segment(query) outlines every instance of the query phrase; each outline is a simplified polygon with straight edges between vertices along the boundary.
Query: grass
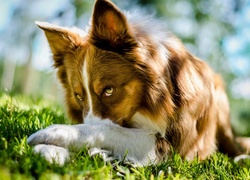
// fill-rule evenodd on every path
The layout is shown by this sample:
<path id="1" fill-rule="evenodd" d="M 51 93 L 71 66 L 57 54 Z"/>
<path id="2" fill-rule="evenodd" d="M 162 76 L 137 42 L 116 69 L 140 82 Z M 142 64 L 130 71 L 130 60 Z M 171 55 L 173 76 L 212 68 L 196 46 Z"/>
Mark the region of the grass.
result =
<path id="1" fill-rule="evenodd" d="M 52 99 L 35 98 L 19 95 L 13 95 L 0 92 L 0 180 L 17 179 L 60 179 L 64 180 L 73 179 L 157 179 L 211 179 L 250 179 L 250 160 L 243 161 L 237 164 L 233 162 L 233 160 L 222 154 L 217 153 L 206 160 L 201 162 L 197 160 L 190 162 L 185 161 L 176 153 L 165 162 L 156 166 L 151 166 L 140 168 L 135 168 L 118 164 L 114 165 L 104 162 L 99 156 L 91 157 L 87 154 L 87 149 L 83 149 L 80 153 L 74 155 L 69 163 L 63 166 L 55 164 L 50 164 L 37 154 L 34 154 L 31 147 L 27 145 L 27 137 L 34 132 L 42 128 L 44 128 L 54 123 L 70 123 L 65 117 L 63 111 L 56 101 Z"/>

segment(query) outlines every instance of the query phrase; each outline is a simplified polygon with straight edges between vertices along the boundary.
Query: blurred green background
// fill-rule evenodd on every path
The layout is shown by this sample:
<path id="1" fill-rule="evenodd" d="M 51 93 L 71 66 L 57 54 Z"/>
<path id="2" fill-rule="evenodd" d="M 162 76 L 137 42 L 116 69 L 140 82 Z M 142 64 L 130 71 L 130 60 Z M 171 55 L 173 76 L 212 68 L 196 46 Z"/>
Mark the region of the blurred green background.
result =
<path id="1" fill-rule="evenodd" d="M 181 38 L 186 46 L 192 53 L 206 61 L 218 72 L 221 73 L 227 85 L 227 91 L 230 99 L 232 114 L 232 123 L 237 133 L 243 135 L 250 135 L 250 0 L 131 0 L 123 1 L 113 0 L 121 9 L 128 10 L 138 10 L 148 14 L 155 14 L 156 17 L 162 20 L 162 25 L 167 27 L 171 31 Z M 46 21 L 63 26 L 76 26 L 80 28 L 84 28 L 88 25 L 94 1 L 89 0 L 0 0 L 0 91 L 10 92 L 14 93 L 34 96 L 53 97 L 58 98 L 59 87 L 55 79 L 55 74 L 52 68 L 52 63 L 50 51 L 47 43 L 42 31 L 33 23 L 36 21 Z"/>

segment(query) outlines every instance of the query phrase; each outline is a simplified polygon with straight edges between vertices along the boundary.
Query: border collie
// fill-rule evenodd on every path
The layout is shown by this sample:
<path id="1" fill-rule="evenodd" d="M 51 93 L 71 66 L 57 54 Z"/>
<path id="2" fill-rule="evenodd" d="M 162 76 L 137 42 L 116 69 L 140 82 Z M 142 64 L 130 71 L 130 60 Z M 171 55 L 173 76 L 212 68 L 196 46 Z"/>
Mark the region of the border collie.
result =
<path id="1" fill-rule="evenodd" d="M 28 143 L 34 146 L 35 152 L 39 153 L 51 162 L 55 161 L 62 164 L 70 160 L 70 152 L 78 152 L 84 147 L 90 148 L 90 155 L 98 153 L 103 155 L 105 160 L 115 159 L 128 161 L 133 164 L 141 166 L 158 163 L 166 159 L 171 154 L 172 149 L 186 159 L 192 160 L 197 157 L 202 160 L 208 157 L 217 150 L 233 157 L 246 153 L 247 149 L 240 148 L 233 134 L 230 123 L 229 106 L 223 83 L 219 75 L 213 72 L 209 66 L 187 50 L 179 39 L 162 28 L 160 24 L 148 17 L 140 18 L 127 15 L 120 10 L 111 2 L 107 0 L 96 0 L 94 7 L 90 25 L 87 31 L 74 28 L 61 27 L 44 22 L 37 22 L 38 26 L 44 31 L 53 54 L 54 66 L 57 71 L 57 76 L 64 90 L 66 105 L 69 117 L 79 125 L 52 125 L 33 134 L 28 139 Z M 249 139 L 239 140 L 249 150 Z"/>

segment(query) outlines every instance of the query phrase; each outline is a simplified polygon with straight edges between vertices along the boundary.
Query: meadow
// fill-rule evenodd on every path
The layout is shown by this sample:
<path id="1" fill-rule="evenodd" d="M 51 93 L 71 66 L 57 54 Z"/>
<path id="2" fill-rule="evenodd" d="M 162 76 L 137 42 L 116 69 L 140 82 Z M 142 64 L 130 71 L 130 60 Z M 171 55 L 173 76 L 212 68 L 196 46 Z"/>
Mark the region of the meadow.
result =
<path id="1" fill-rule="evenodd" d="M 79 153 L 72 155 L 71 161 L 63 166 L 55 164 L 50 164 L 41 156 L 33 153 L 32 148 L 27 143 L 28 136 L 39 129 L 44 128 L 52 124 L 64 123 L 69 124 L 70 122 L 66 117 L 62 108 L 55 99 L 20 95 L 3 92 L 0 92 L 0 180 L 19 179 L 54 179 L 58 180 L 81 179 L 132 179 L 160 179 L 207 179 L 211 180 L 216 179 L 223 179 L 227 180 L 236 179 L 250 179 L 250 159 L 236 163 L 230 158 L 220 153 L 216 153 L 206 160 L 202 161 L 196 160 L 189 162 L 181 159 L 179 155 L 175 153 L 164 162 L 155 166 L 141 167 L 132 167 L 128 165 L 116 162 L 112 163 L 106 163 L 98 156 L 90 157 L 86 148 L 83 148 Z"/>

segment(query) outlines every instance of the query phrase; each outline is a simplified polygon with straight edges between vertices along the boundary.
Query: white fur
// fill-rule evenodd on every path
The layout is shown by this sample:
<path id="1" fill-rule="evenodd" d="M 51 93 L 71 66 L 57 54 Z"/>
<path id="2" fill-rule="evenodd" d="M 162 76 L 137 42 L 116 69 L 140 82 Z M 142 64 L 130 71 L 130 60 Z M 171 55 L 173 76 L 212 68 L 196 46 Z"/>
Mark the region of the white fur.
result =
<path id="1" fill-rule="evenodd" d="M 148 117 L 142 114 L 137 112 L 137 114 L 136 112 L 132 118 L 133 126 L 144 130 L 147 132 L 152 133 L 150 134 L 155 134 L 159 133 L 164 137 L 165 134 L 166 124 L 164 126 L 164 124 L 160 127 L 151 119 Z"/>
<path id="2" fill-rule="evenodd" d="M 240 154 L 242 155 L 237 156 L 234 158 L 234 162 L 238 163 L 239 161 L 247 159 L 250 159 L 250 155 L 244 154 Z"/>
<path id="3" fill-rule="evenodd" d="M 41 153 L 50 162 L 54 160 L 57 161 L 59 158 L 60 162 L 66 162 L 70 155 L 66 156 L 65 149 L 72 152 L 76 152 L 80 150 L 84 147 L 93 148 L 99 148 L 110 151 L 115 159 L 129 161 L 138 166 L 147 165 L 151 163 L 155 163 L 158 161 L 157 158 L 155 146 L 156 140 L 155 136 L 144 131 L 140 129 L 125 128 L 113 123 L 109 120 L 102 120 L 101 122 L 93 124 L 67 125 L 52 125 L 45 129 L 40 130 L 33 134 L 28 138 L 28 143 L 31 145 L 35 145 L 36 151 L 37 153 Z M 54 146 L 43 146 L 43 148 L 38 148 L 39 144 L 52 145 Z M 56 147 L 61 147 L 62 149 Z M 125 154 L 127 156 L 124 158 Z M 53 155 L 56 154 L 57 156 Z"/>
<path id="4" fill-rule="evenodd" d="M 55 145 L 39 144 L 34 147 L 34 151 L 37 153 L 40 153 L 47 161 L 51 163 L 55 162 L 59 164 L 59 165 L 63 165 L 70 160 L 70 154 L 68 150 L 62 147 L 54 146 Z"/>
<path id="5" fill-rule="evenodd" d="M 84 87 L 85 91 L 86 89 L 88 103 L 89 105 L 89 112 L 88 112 L 86 117 L 84 117 L 84 122 L 87 123 L 91 123 L 92 120 L 94 120 L 93 113 L 92 99 L 89 88 L 89 79 L 87 69 L 87 59 L 85 59 L 83 67 L 83 73 Z"/>

